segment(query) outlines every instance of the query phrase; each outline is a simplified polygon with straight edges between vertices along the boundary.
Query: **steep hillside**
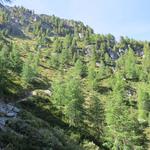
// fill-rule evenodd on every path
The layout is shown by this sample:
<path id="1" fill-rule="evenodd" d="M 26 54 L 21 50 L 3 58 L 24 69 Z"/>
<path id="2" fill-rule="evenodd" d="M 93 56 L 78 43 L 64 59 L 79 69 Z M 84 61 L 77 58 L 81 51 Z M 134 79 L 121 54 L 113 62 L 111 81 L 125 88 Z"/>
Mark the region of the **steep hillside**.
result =
<path id="1" fill-rule="evenodd" d="M 68 34 L 72 34 L 73 35 L 77 33 L 79 33 L 82 35 L 84 35 L 86 31 L 93 33 L 93 31 L 90 27 L 86 26 L 81 22 L 74 21 L 72 20 L 60 19 L 60 18 L 53 15 L 54 16 L 42 15 L 38 15 L 34 13 L 34 11 L 29 10 L 22 7 L 18 8 L 19 7 L 8 7 L 8 6 L 5 8 L 2 7 L 4 14 L 2 11 L 1 18 L 1 29 L 3 29 L 8 30 L 8 31 L 11 35 L 18 36 L 25 36 L 23 35 L 27 32 L 34 34 L 36 36 L 41 34 L 45 34 L 49 36 L 64 36 Z"/>
<path id="2" fill-rule="evenodd" d="M 149 123 L 150 113 L 150 62 L 150 43 L 146 41 L 138 41 L 121 36 L 118 42 L 112 34 L 105 35 L 97 34 L 88 26 L 86 26 L 81 22 L 70 20 L 62 19 L 55 16 L 41 15 L 36 14 L 32 11 L 21 7 L 4 7 L 0 6 L 0 101 L 0 149 L 9 150 L 7 149 L 16 150 L 75 150 L 97 150 L 101 149 L 108 150 L 126 149 L 133 150 L 146 150 L 150 147 L 149 143 L 150 135 Z"/>

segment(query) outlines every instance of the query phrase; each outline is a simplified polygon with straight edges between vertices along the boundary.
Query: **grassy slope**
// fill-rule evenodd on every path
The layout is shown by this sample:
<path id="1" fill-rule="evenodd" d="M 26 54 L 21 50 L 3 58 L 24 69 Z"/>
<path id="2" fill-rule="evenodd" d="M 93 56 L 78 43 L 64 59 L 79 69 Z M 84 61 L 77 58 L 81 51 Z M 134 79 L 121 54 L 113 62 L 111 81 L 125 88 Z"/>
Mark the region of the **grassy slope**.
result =
<path id="1" fill-rule="evenodd" d="M 61 118 L 59 112 L 51 106 L 50 100 L 48 97 L 48 101 L 41 97 L 34 97 L 30 99 L 28 100 L 30 101 L 20 104 L 22 105 L 18 105 L 22 107 L 26 110 L 24 111 L 30 112 L 32 117 L 36 117 L 41 119 L 47 122 L 51 125 L 54 126 L 58 126 L 64 129 L 69 126 L 59 118 Z M 59 72 L 58 70 L 49 67 L 46 59 L 44 59 L 47 53 L 48 48 L 44 48 L 40 50 L 40 64 L 39 68 L 40 76 L 40 83 L 38 83 L 38 86 L 32 86 L 28 89 L 32 91 L 38 88 L 39 89 L 45 89 L 50 88 L 50 83 L 51 85 L 52 81 L 56 76 Z M 20 77 L 16 74 L 11 72 L 9 78 L 11 85 L 7 87 L 9 88 L 8 91 L 15 97 L 16 95 L 16 99 L 13 98 L 14 101 L 18 101 L 24 94 L 26 90 L 23 86 L 23 84 Z M 37 51 L 33 48 L 35 48 L 37 39 L 27 39 L 13 38 L 12 41 L 17 44 L 20 48 L 22 59 L 24 59 L 29 51 L 33 53 L 33 54 Z M 99 82 L 100 89 L 98 93 L 100 98 L 103 102 L 105 105 L 105 103 L 109 98 L 109 96 L 111 92 L 110 80 L 111 76 L 105 79 L 104 79 Z M 141 85 L 141 82 L 139 82 L 127 81 L 127 85 L 136 90 L 139 85 Z M 89 105 L 90 101 L 89 100 L 90 94 L 90 90 L 88 91 L 84 91 L 86 98 L 86 105 Z M 137 94 L 136 92 L 132 95 L 131 99 L 137 99 Z M 68 134 L 74 130 L 75 129 L 70 129 L 72 130 L 68 130 Z M 147 135 L 149 135 L 149 129 L 146 130 Z M 26 49 L 25 51 L 26 46 L 30 48 L 30 50 Z M 82 47 L 82 42 L 78 44 Z M 83 82 L 84 85 L 86 82 L 86 80 L 81 82 Z M 77 135 L 79 133 L 75 131 Z M 34 119 L 32 119 L 36 121 L 38 120 Z"/>

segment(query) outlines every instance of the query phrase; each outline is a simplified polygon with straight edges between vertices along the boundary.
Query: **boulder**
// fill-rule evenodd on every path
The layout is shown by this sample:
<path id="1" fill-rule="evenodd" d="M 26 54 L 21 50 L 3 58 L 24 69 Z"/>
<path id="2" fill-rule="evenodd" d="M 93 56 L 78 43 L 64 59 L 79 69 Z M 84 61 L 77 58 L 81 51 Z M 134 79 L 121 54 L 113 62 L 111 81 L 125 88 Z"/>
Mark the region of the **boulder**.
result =
<path id="1" fill-rule="evenodd" d="M 52 95 L 52 92 L 49 90 L 44 90 L 44 93 L 50 96 Z"/>
<path id="2" fill-rule="evenodd" d="M 20 111 L 21 110 L 15 107 L 13 109 L 14 112 L 19 113 Z"/>
<path id="3" fill-rule="evenodd" d="M 21 110 L 11 104 L 7 104 L 3 102 L 1 102 L 0 105 L 0 129 L 3 129 L 5 127 L 6 121 L 11 119 L 16 118 L 17 115 L 20 111 Z"/>
<path id="4" fill-rule="evenodd" d="M 17 113 L 15 112 L 10 112 L 5 115 L 8 117 L 16 117 Z"/>
<path id="5" fill-rule="evenodd" d="M 34 90 L 36 91 L 32 91 L 32 95 L 35 96 L 51 96 L 52 94 L 53 93 L 49 90 Z"/>
<path id="6" fill-rule="evenodd" d="M 8 111 L 10 111 L 14 109 L 14 106 L 13 106 L 9 104 L 6 105 Z"/>
<path id="7" fill-rule="evenodd" d="M 0 117 L 0 128 L 5 126 L 6 122 L 8 119 L 9 118 L 4 117 Z"/>

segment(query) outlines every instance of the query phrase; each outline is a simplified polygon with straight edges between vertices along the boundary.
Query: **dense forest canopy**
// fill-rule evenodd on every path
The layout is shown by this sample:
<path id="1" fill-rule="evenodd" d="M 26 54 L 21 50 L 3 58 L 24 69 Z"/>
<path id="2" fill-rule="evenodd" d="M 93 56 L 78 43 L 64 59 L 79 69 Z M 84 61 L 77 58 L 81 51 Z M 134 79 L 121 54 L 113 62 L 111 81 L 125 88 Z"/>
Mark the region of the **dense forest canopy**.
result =
<path id="1" fill-rule="evenodd" d="M 148 150 L 150 146 L 149 142 L 150 138 L 150 64 L 150 42 L 146 41 L 139 41 L 121 36 L 119 41 L 111 34 L 104 35 L 102 34 L 95 34 L 92 28 L 79 21 L 62 19 L 54 15 L 50 16 L 46 15 L 37 15 L 32 11 L 23 7 L 11 7 L 7 6 L 3 7 L 0 6 L 0 101 L 0 149 L 9 150 L 69 150 Z"/>

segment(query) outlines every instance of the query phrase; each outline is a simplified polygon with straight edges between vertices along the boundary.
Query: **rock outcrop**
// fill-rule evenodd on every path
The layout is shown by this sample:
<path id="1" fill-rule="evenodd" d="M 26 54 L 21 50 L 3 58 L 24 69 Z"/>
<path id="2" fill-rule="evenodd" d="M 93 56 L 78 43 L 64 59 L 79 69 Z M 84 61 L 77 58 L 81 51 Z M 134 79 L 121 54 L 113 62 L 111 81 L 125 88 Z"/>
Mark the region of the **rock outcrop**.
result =
<path id="1" fill-rule="evenodd" d="M 0 128 L 3 128 L 8 120 L 12 119 L 17 117 L 17 115 L 20 111 L 20 109 L 16 107 L 11 104 L 7 104 L 3 102 L 0 102 Z"/>

